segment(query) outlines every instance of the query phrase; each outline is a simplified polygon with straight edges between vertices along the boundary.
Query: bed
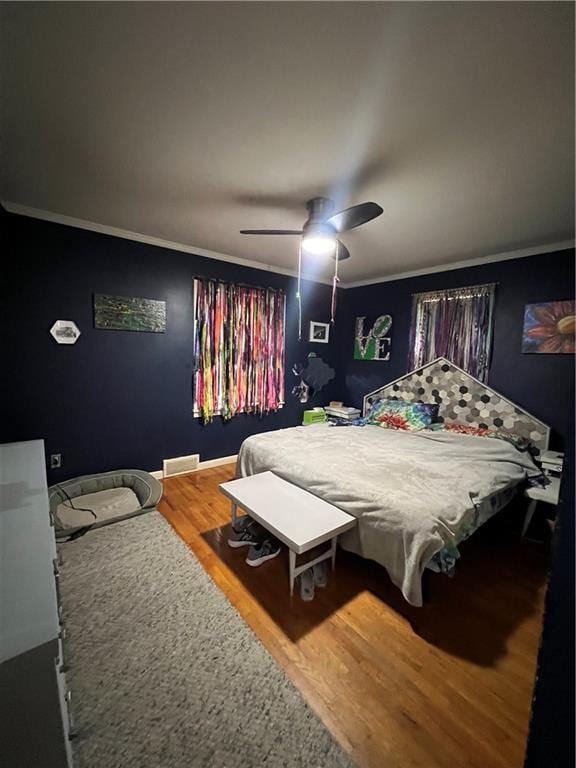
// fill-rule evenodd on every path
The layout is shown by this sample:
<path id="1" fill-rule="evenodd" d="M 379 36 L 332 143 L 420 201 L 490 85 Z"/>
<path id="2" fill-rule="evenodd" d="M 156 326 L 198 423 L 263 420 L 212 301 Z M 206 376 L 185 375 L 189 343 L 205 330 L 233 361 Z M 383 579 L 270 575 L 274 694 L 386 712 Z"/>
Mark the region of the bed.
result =
<path id="1" fill-rule="evenodd" d="M 269 470 L 358 518 L 358 525 L 339 540 L 342 547 L 382 564 L 409 604 L 422 606 L 422 576 L 426 568 L 449 570 L 458 554 L 457 545 L 508 503 L 522 485 L 541 476 L 534 455 L 548 447 L 549 431 L 548 426 L 442 357 L 365 396 L 364 412 L 381 399 L 438 404 L 437 423 L 459 423 L 469 427 L 502 429 L 531 441 L 531 451 L 520 450 L 511 441 L 429 429 L 409 432 L 372 425 L 337 427 L 324 424 L 291 428 L 252 436 L 242 443 L 238 461 L 238 473 L 241 477 Z"/>

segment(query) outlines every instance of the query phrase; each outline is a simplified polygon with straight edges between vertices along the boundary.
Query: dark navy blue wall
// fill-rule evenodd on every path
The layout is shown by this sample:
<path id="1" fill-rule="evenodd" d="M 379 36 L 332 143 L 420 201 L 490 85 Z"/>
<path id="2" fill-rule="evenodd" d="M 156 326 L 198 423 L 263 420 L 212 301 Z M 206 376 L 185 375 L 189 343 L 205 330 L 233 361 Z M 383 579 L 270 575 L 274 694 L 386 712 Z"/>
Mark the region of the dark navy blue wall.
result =
<path id="1" fill-rule="evenodd" d="M 574 250 L 558 252 L 437 273 L 346 290 L 342 302 L 343 313 L 339 319 L 343 346 L 339 372 L 339 388 L 344 399 L 355 405 L 360 405 L 364 394 L 406 373 L 408 360 L 412 293 L 484 283 L 497 282 L 493 351 L 489 385 L 553 427 L 553 447 L 561 448 L 573 423 L 574 360 L 571 355 L 521 354 L 521 339 L 525 304 L 537 302 L 574 298 Z M 391 355 L 390 361 L 353 361 L 354 318 L 363 315 L 372 320 L 381 314 L 389 314 L 393 317 Z"/>
<path id="2" fill-rule="evenodd" d="M 299 424 L 303 408 L 288 393 L 296 381 L 290 367 L 313 350 L 338 370 L 338 378 L 311 402 L 311 406 L 337 397 L 359 405 L 363 394 L 406 372 L 412 292 L 494 281 L 498 282 L 493 359 L 489 384 L 553 426 L 557 447 L 561 447 L 572 422 L 573 360 L 568 355 L 522 355 L 520 348 L 524 304 L 573 297 L 574 251 L 568 251 L 440 273 L 342 291 L 336 325 L 327 346 L 297 341 L 294 278 L 4 213 L 1 220 L 5 249 L 3 339 L 1 442 L 44 437 L 48 453 L 62 452 L 64 469 L 50 473 L 50 479 L 126 466 L 157 470 L 165 457 L 199 453 L 204 460 L 236 453 L 243 439 L 252 433 Z M 287 406 L 279 412 L 264 417 L 240 416 L 225 424 L 219 419 L 205 427 L 192 417 L 192 281 L 197 274 L 285 289 L 288 295 L 286 362 Z M 166 299 L 169 323 L 165 334 L 94 330 L 92 296 L 96 292 Z M 373 318 L 385 312 L 393 316 L 391 359 L 387 362 L 353 361 L 354 318 L 360 314 Z M 310 320 L 328 321 L 330 298 L 329 286 L 303 283 L 304 337 Z M 57 345 L 48 333 L 55 319 L 73 319 L 83 334 L 74 346 Z"/>
<path id="3" fill-rule="evenodd" d="M 163 458 L 199 453 L 203 460 L 235 454 L 243 440 L 252 433 L 300 424 L 303 408 L 289 393 L 296 380 L 290 367 L 313 351 L 334 367 L 339 356 L 338 329 L 333 330 L 329 345 L 298 342 L 294 279 L 281 275 L 4 213 L 1 220 L 5 250 L 3 338 L 3 392 L 0 442 L 45 438 L 48 453 L 62 452 L 64 463 L 63 470 L 49 472 L 49 482 L 78 474 L 125 467 L 159 470 Z M 261 417 L 241 415 L 224 424 L 219 417 L 205 427 L 192 417 L 193 325 L 193 277 L 206 276 L 287 290 L 286 406 L 277 413 Z M 93 293 L 105 293 L 167 300 L 167 330 L 165 334 L 95 330 L 93 326 Z M 303 288 L 303 337 L 308 338 L 308 320 L 329 321 L 330 287 L 305 281 Z M 58 345 L 48 333 L 56 319 L 73 319 L 82 331 L 76 345 Z M 334 386 L 328 385 L 310 404 L 320 404 L 336 394 Z"/>

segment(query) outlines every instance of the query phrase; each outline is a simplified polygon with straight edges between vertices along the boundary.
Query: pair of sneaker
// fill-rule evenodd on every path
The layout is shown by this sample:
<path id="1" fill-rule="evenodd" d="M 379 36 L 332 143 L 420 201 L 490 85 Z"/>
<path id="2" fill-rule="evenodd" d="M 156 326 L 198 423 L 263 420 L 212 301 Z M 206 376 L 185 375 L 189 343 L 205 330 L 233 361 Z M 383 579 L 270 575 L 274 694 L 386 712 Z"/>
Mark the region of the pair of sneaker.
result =
<path id="1" fill-rule="evenodd" d="M 316 587 L 323 588 L 327 586 L 328 578 L 328 569 L 324 561 L 315 565 L 302 573 L 299 578 L 300 582 L 300 595 L 302 600 L 307 601 L 313 601 Z"/>
<path id="2" fill-rule="evenodd" d="M 246 515 L 238 520 L 232 527 L 227 544 L 234 548 L 249 547 L 246 563 L 252 567 L 256 567 L 269 560 L 274 558 L 280 554 L 281 548 L 280 542 L 261 527 L 253 519 Z"/>

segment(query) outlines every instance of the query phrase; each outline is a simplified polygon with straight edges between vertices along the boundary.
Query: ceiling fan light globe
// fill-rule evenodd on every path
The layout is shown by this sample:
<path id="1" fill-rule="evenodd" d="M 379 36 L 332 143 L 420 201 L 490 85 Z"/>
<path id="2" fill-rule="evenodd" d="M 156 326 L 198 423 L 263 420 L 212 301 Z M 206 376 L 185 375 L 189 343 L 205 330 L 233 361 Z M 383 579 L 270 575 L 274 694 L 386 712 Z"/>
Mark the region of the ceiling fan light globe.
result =
<path id="1" fill-rule="evenodd" d="M 305 251 L 313 255 L 327 255 L 334 252 L 336 245 L 336 241 L 334 237 L 328 235 L 316 234 L 311 234 L 303 238 L 302 245 Z"/>

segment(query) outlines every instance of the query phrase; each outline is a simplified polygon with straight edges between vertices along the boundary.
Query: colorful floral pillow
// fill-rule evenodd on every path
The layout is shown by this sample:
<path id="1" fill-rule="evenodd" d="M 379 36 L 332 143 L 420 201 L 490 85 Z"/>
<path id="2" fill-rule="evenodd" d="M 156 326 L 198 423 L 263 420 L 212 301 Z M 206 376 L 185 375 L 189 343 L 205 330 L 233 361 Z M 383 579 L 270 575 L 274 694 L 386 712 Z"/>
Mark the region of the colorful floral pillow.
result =
<path id="1" fill-rule="evenodd" d="M 487 428 L 473 425 L 465 425 L 455 422 L 449 422 L 442 425 L 442 431 L 454 432 L 464 434 L 481 437 L 490 436 L 493 431 Z"/>
<path id="2" fill-rule="evenodd" d="M 376 401 L 373 405 L 367 418 L 367 422 L 381 427 L 406 431 L 418 431 L 426 428 L 431 425 L 437 411 L 436 406 L 422 403 L 409 404 L 403 401 L 390 399 Z"/>
<path id="3" fill-rule="evenodd" d="M 512 444 L 520 451 L 527 451 L 531 453 L 537 452 L 531 441 L 514 433 L 508 432 L 504 430 L 492 430 L 487 427 L 483 427 L 474 425 L 466 425 L 455 422 L 448 422 L 441 424 L 432 424 L 430 428 L 436 431 L 443 431 L 482 437 L 486 437 L 504 440 Z"/>

